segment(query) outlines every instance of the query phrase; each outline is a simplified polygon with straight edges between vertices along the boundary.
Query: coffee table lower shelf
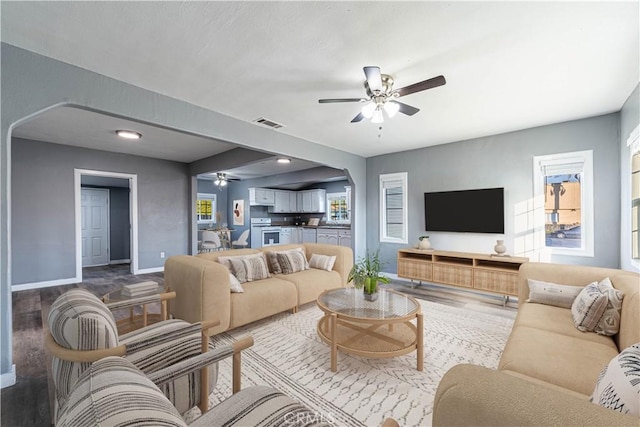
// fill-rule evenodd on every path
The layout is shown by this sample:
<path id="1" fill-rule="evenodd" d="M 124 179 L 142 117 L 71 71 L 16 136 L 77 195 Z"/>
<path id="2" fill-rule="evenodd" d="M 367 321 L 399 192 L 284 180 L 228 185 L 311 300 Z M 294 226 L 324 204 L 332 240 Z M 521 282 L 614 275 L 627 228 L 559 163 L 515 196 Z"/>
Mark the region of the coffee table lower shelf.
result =
<path id="1" fill-rule="evenodd" d="M 416 351 L 417 355 L 417 370 L 423 371 L 423 313 L 418 313 L 412 317 L 417 319 L 416 325 L 406 318 L 393 318 L 376 320 L 372 319 L 363 320 L 362 322 L 342 319 L 338 313 L 327 313 L 318 321 L 317 332 L 322 340 L 331 346 L 331 368 L 332 372 L 337 372 L 337 350 L 354 355 L 373 358 L 388 358 L 400 356 Z"/>

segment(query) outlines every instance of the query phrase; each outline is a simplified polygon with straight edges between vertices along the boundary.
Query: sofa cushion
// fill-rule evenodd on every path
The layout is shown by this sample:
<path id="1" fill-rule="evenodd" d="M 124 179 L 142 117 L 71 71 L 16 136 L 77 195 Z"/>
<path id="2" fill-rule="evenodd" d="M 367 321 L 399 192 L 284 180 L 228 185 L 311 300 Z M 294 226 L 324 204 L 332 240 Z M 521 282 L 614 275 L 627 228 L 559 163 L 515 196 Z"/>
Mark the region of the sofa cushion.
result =
<path id="1" fill-rule="evenodd" d="M 530 279 L 528 279 L 529 291 L 529 296 L 527 302 L 551 305 L 570 309 L 575 299 L 581 291 L 582 287 L 567 285 L 563 285 Z"/>
<path id="2" fill-rule="evenodd" d="M 229 273 L 230 288 L 231 292 L 241 293 L 245 291 L 242 287 L 242 285 L 236 277 L 231 273 Z"/>
<path id="3" fill-rule="evenodd" d="M 526 326 L 584 340 L 611 346 L 611 338 L 591 332 L 588 333 L 579 331 L 574 325 L 572 319 L 571 310 L 559 307 L 539 304 L 526 303 L 520 306 L 514 326 Z"/>
<path id="4" fill-rule="evenodd" d="M 303 251 L 291 251 L 291 252 L 281 253 L 277 253 L 277 259 L 281 269 L 282 274 L 289 274 L 305 270 L 309 268 L 309 264 Z"/>
<path id="5" fill-rule="evenodd" d="M 499 364 L 499 370 L 511 370 L 589 396 L 592 392 L 597 379 L 601 371 L 618 352 L 617 348 L 613 340 L 608 337 L 600 336 L 605 341 L 596 342 L 525 326 L 518 325 L 514 327 L 506 345 Z"/>
<path id="6" fill-rule="evenodd" d="M 598 334 L 609 336 L 613 336 L 619 332 L 622 304 L 624 296 L 623 292 L 617 290 L 613 287 L 609 278 L 607 278 L 598 283 L 598 288 L 600 292 L 607 296 L 607 304 L 604 312 L 594 331 Z"/>
<path id="7" fill-rule="evenodd" d="M 613 358 L 609 364 L 602 370 L 590 400 L 593 402 L 605 407 L 619 412 L 640 417 L 640 342 L 623 350 L 620 354 Z"/>
<path id="8" fill-rule="evenodd" d="M 321 270 L 331 271 L 336 260 L 336 256 L 321 255 L 317 254 L 312 254 L 310 261 L 309 259 L 309 264 L 310 268 L 323 269 Z"/>
<path id="9" fill-rule="evenodd" d="M 320 293 L 330 289 L 338 288 L 342 286 L 342 282 L 340 274 L 334 271 L 328 271 L 316 269 L 307 269 L 307 270 L 285 275 L 276 275 L 281 279 L 292 282 L 296 286 L 298 295 L 298 305 L 305 304 L 316 300 Z"/>
<path id="10" fill-rule="evenodd" d="M 575 326 L 581 331 L 594 331 L 602 317 L 607 306 L 608 300 L 607 295 L 601 293 L 596 282 L 592 282 L 585 287 L 576 298 L 571 308 L 572 315 Z"/>
<path id="11" fill-rule="evenodd" d="M 243 284 L 244 293 L 230 293 L 231 299 L 230 303 L 231 307 L 230 324 L 229 328 L 233 328 L 239 326 L 291 309 L 297 306 L 297 300 L 296 287 L 292 282 L 274 277 L 270 278 Z"/>

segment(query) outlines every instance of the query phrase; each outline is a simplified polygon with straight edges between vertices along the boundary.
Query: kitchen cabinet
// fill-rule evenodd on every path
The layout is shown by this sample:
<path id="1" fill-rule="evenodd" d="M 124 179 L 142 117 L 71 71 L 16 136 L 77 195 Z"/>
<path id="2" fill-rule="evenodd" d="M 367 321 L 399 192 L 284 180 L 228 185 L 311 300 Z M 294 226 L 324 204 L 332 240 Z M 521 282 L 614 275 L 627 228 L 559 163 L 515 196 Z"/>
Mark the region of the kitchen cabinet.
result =
<path id="1" fill-rule="evenodd" d="M 282 227 L 280 233 L 280 244 L 288 244 L 295 243 L 294 238 L 294 233 L 295 227 Z"/>
<path id="2" fill-rule="evenodd" d="M 351 230 L 338 230 L 338 245 L 349 247 L 352 247 L 352 237 Z"/>
<path id="3" fill-rule="evenodd" d="M 338 245 L 338 230 L 328 229 L 317 229 L 317 243 L 322 243 L 327 244 Z"/>
<path id="4" fill-rule="evenodd" d="M 297 206 L 298 212 L 307 213 L 324 213 L 326 210 L 326 190 L 322 189 L 316 189 L 314 190 L 309 190 L 299 191 L 297 197 Z"/>
<path id="5" fill-rule="evenodd" d="M 302 243 L 317 243 L 317 240 L 316 229 L 310 228 L 303 228 L 302 231 Z"/>
<path id="6" fill-rule="evenodd" d="M 274 206 L 269 206 L 268 211 L 272 213 L 297 213 L 297 196 L 296 192 L 292 191 L 282 190 L 274 190 L 274 199 L 275 201 Z"/>
<path id="7" fill-rule="evenodd" d="M 250 206 L 275 206 L 275 190 L 271 189 L 263 188 L 249 188 L 249 202 Z"/>

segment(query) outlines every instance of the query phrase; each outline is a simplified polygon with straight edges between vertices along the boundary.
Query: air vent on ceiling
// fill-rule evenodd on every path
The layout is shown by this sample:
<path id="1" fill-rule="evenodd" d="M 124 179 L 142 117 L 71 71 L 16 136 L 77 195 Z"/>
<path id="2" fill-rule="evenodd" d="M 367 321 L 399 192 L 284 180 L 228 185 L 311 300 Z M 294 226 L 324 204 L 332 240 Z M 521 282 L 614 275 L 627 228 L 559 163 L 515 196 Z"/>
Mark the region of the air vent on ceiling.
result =
<path id="1" fill-rule="evenodd" d="M 284 125 L 280 124 L 268 119 L 261 117 L 262 118 L 255 119 L 254 122 L 274 129 L 279 129 L 284 127 Z"/>

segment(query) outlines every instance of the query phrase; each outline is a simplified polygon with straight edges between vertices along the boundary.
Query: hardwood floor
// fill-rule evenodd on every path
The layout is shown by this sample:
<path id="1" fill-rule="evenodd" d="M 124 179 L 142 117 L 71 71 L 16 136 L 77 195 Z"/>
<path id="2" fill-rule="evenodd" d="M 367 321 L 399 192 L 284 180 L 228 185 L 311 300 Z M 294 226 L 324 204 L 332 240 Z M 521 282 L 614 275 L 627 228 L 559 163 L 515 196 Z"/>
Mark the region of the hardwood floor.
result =
<path id="1" fill-rule="evenodd" d="M 51 361 L 44 349 L 44 341 L 43 326 L 46 327 L 46 317 L 52 304 L 58 296 L 70 289 L 78 287 L 86 288 L 99 297 L 126 284 L 149 280 L 164 283 L 163 273 L 158 273 L 134 276 L 129 273 L 129 264 L 87 268 L 83 270 L 83 283 L 17 292 L 12 295 L 13 317 L 13 354 L 17 377 L 17 382 L 14 386 L 2 389 L 0 397 L 1 401 L 0 421 L 2 427 L 42 426 L 50 424 L 53 409 L 50 404 L 53 394 L 53 384 L 49 381 Z M 517 311 L 517 302 L 511 301 L 503 308 L 501 297 L 484 294 L 479 294 L 455 288 L 397 281 L 386 286 L 425 300 L 514 318 Z"/>

